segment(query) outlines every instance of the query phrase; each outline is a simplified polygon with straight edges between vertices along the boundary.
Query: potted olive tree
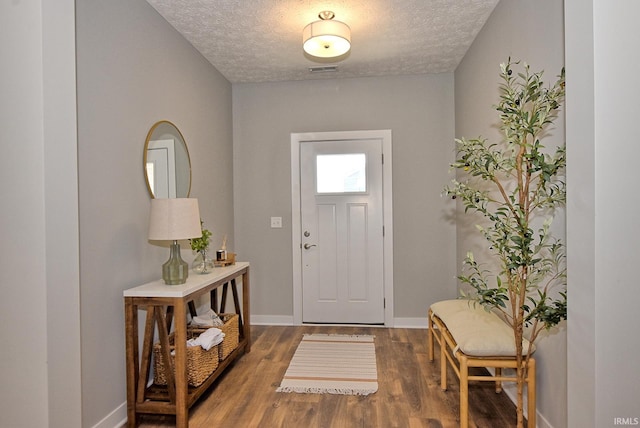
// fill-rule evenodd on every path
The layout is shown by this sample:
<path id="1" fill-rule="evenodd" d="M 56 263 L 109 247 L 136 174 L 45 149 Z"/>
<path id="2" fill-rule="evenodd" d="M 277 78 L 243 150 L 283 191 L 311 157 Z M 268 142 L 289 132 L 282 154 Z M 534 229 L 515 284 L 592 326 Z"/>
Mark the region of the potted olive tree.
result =
<path id="1" fill-rule="evenodd" d="M 485 239 L 488 249 L 495 257 L 493 265 L 500 266 L 492 272 L 469 252 L 465 258 L 463 272 L 459 277 L 467 290 L 463 296 L 476 301 L 487 309 L 499 312 L 513 329 L 517 360 L 517 427 L 523 427 L 523 389 L 527 375 L 525 367 L 534 349 L 523 349 L 523 337 L 527 337 L 531 343 L 535 342 L 542 330 L 551 328 L 566 318 L 566 271 L 564 245 L 549 232 L 555 209 L 565 205 L 564 171 L 566 163 L 564 143 L 553 149 L 546 149 L 541 140 L 549 135 L 549 129 L 556 118 L 565 94 L 564 69 L 553 86 L 545 86 L 541 72 L 531 72 L 529 66 L 510 60 L 501 66 L 500 101 L 495 107 L 499 115 L 503 139 L 499 142 L 490 142 L 485 139 L 456 139 L 457 152 L 456 161 L 450 166 L 458 172 L 457 177 L 444 191 L 453 198 L 459 198 L 466 211 L 484 216 L 484 226 L 476 226 Z"/>

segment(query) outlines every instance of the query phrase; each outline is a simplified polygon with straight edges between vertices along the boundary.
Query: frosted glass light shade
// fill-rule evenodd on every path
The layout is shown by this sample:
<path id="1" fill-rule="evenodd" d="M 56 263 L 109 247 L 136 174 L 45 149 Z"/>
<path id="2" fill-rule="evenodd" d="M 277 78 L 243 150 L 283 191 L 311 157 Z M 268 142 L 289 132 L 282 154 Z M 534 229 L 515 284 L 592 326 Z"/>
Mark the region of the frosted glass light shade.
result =
<path id="1" fill-rule="evenodd" d="M 148 240 L 179 240 L 200 237 L 202 236 L 198 200 L 195 198 L 171 198 L 167 199 L 151 199 L 151 205 Z"/>
<path id="2" fill-rule="evenodd" d="M 327 19 L 314 22 L 306 26 L 303 30 L 303 49 L 310 55 L 323 58 L 328 58 L 340 56 L 346 53 L 350 50 L 351 42 L 351 34 L 349 26 L 339 21 Z"/>

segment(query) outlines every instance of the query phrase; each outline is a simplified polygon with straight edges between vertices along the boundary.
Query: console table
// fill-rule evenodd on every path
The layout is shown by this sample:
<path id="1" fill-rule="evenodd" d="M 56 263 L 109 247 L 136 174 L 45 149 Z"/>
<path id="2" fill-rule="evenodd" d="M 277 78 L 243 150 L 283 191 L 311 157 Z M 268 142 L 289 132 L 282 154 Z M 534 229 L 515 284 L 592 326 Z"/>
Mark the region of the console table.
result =
<path id="1" fill-rule="evenodd" d="M 202 275 L 191 272 L 185 284 L 179 285 L 167 285 L 161 280 L 151 282 L 124 291 L 125 317 L 127 398 L 128 427 L 137 427 L 138 414 L 175 414 L 177 427 L 188 427 L 189 409 L 231 362 L 250 350 L 249 271 L 249 262 L 239 262 L 234 265 L 223 267 L 216 267 L 211 273 Z M 217 312 L 223 312 L 229 284 L 232 290 L 235 310 L 239 318 L 239 346 L 224 360 L 220 362 L 218 367 L 201 386 L 195 387 L 188 386 L 186 361 L 187 323 L 187 309 L 193 318 L 196 314 L 194 300 L 205 293 L 210 293 L 210 307 Z M 154 335 L 156 331 L 163 352 L 169 352 L 169 335 L 173 318 L 176 320 L 174 329 L 175 341 L 175 379 L 170 375 L 166 386 L 149 385 L 149 379 Z M 146 309 L 146 318 L 141 356 L 139 352 L 138 309 Z M 237 278 L 241 278 L 242 286 L 242 307 L 240 305 L 236 283 Z M 222 297 L 219 308 L 217 308 L 217 290 L 222 286 Z"/>

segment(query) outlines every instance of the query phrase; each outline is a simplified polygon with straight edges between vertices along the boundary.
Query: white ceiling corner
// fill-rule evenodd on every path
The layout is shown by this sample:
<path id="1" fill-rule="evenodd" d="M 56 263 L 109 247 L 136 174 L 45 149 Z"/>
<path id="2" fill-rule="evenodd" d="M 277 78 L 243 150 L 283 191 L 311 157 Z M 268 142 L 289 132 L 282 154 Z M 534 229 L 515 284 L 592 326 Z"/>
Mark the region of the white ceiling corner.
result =
<path id="1" fill-rule="evenodd" d="M 146 0 L 154 8 L 232 83 L 301 80 L 308 79 L 400 75 L 452 72 L 459 63 L 499 0 L 225 0 Z M 318 62 L 305 55 L 302 49 L 302 29 L 309 23 L 318 19 L 318 13 L 324 10 L 333 10 L 336 19 L 350 26 L 352 33 L 352 50 L 346 57 L 337 62 Z M 339 72 L 314 74 L 309 72 L 309 67 L 337 64 Z"/>

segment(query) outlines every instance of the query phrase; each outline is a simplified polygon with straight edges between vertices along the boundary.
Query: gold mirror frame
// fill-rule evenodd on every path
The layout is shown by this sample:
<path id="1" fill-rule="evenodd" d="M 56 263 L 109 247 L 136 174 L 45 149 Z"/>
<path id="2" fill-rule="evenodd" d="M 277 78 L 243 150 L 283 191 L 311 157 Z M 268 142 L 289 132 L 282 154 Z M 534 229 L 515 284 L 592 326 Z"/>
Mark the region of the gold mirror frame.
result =
<path id="1" fill-rule="evenodd" d="M 143 171 L 148 191 L 151 198 L 157 198 L 152 187 L 158 187 L 155 183 L 156 174 L 152 171 L 158 164 L 163 168 L 160 177 L 167 177 L 161 181 L 166 184 L 160 191 L 164 194 L 158 197 L 177 198 L 189 198 L 191 186 L 191 165 L 189 153 L 184 137 L 174 124 L 166 120 L 157 121 L 150 129 L 145 140 L 143 159 Z"/>

